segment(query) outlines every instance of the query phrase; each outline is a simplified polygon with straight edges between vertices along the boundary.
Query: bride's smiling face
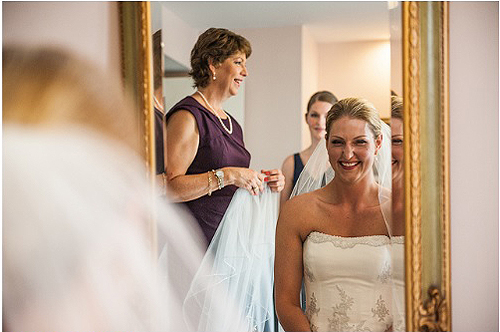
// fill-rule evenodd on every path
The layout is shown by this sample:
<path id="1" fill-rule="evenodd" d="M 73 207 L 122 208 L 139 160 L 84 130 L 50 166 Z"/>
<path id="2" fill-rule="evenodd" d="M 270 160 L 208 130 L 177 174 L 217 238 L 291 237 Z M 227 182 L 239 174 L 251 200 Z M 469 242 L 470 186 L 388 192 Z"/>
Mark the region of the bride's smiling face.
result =
<path id="1" fill-rule="evenodd" d="M 329 160 L 335 172 L 335 177 L 339 177 L 340 180 L 350 183 L 354 183 L 373 173 L 372 168 L 375 156 L 379 149 L 381 144 L 381 136 L 375 138 L 373 133 L 370 129 L 369 124 L 363 120 L 344 116 L 332 122 L 326 144 L 329 156 Z"/>

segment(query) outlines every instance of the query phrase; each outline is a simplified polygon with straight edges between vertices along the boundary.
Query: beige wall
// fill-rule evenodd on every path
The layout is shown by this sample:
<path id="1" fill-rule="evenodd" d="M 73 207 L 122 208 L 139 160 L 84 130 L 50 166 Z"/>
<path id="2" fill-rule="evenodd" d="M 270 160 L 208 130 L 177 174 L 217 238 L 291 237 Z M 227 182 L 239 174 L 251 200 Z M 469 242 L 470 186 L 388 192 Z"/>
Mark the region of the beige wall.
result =
<path id="1" fill-rule="evenodd" d="M 362 97 L 372 102 L 380 112 L 383 118 L 390 117 L 390 41 L 379 41 L 351 42 L 319 44 L 319 89 L 331 90 L 339 99 L 349 97 Z"/>
<path id="2" fill-rule="evenodd" d="M 396 7 L 389 11 L 390 23 L 390 48 L 391 64 L 390 62 L 391 79 L 390 84 L 392 92 L 393 90 L 397 95 L 402 96 L 403 94 L 403 90 L 402 86 L 403 80 L 403 76 L 402 72 L 403 68 L 402 39 L 402 14 L 401 5 Z"/>
<path id="3" fill-rule="evenodd" d="M 403 67 L 402 40 L 395 38 L 394 41 L 391 37 L 391 71 L 390 82 L 391 90 L 395 92 L 399 96 L 403 96 Z"/>
<path id="4" fill-rule="evenodd" d="M 499 209 L 498 183 L 499 137 L 499 84 L 498 2 L 450 2 L 450 98 L 451 226 L 451 241 L 452 317 L 453 331 L 498 331 L 499 275 L 498 235 Z"/>
<path id="5" fill-rule="evenodd" d="M 95 63 L 112 75 L 119 76 L 121 68 L 120 52 L 118 7 L 116 2 L 2 2 L 3 46 L 11 43 L 33 45 L 57 45 L 71 50 Z"/>
<path id="6" fill-rule="evenodd" d="M 311 144 L 311 140 L 309 128 L 305 120 L 304 114 L 306 113 L 308 101 L 313 94 L 318 91 L 319 75 L 319 67 L 318 63 L 319 59 L 318 49 L 318 45 L 312 37 L 307 27 L 303 26 L 302 29 L 302 68 L 301 66 L 302 74 L 302 100 L 301 107 L 298 113 L 298 118 L 300 122 L 302 135 L 301 146 L 302 147 L 295 152 L 306 148 Z"/>
<path id="7" fill-rule="evenodd" d="M 302 101 L 301 82 L 301 74 L 302 30 L 300 26 L 293 27 L 257 29 L 241 29 L 236 32 L 246 37 L 252 43 L 252 54 L 247 63 L 249 75 L 245 83 L 245 143 L 252 156 L 251 167 L 259 171 L 261 169 L 280 168 L 285 157 L 299 149 L 301 145 L 301 113 L 300 106 Z"/>
<path id="8" fill-rule="evenodd" d="M 188 24 L 187 22 L 180 18 L 164 6 L 161 6 L 161 16 L 162 40 L 165 46 L 164 51 L 169 57 L 188 68 L 191 68 L 190 63 L 190 53 L 198 37 L 203 31 L 199 31 Z"/>

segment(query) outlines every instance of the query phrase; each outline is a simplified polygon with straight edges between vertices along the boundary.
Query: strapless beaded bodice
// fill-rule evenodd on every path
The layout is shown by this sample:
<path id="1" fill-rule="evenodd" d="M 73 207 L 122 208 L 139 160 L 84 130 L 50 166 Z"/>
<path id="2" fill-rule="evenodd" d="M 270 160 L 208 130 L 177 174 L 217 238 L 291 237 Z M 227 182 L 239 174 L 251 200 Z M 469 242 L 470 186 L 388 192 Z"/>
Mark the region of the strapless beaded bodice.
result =
<path id="1" fill-rule="evenodd" d="M 386 235 L 378 235 L 358 237 L 343 237 L 330 235 L 318 232 L 311 232 L 304 243 L 303 251 L 304 271 L 304 280 L 306 292 L 306 315 L 309 320 L 312 331 L 385 331 L 393 324 L 392 311 L 392 282 L 391 241 Z"/>

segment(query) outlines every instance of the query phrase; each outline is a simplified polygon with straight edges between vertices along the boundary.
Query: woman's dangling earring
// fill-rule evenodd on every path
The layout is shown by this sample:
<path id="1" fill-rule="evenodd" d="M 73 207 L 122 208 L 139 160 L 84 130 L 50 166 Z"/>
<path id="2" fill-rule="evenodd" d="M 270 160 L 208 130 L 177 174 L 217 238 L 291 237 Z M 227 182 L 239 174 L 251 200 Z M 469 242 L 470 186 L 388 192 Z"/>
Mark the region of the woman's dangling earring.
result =
<path id="1" fill-rule="evenodd" d="M 214 71 L 213 74 L 213 80 L 216 80 L 216 76 Z"/>

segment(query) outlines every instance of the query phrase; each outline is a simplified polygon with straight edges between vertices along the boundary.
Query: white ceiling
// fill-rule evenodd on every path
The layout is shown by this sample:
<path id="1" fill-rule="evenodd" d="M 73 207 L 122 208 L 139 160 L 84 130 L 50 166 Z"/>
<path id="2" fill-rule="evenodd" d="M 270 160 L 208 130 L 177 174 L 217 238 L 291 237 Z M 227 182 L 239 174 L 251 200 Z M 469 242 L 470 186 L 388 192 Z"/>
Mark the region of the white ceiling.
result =
<path id="1" fill-rule="evenodd" d="M 193 27 L 202 31 L 210 27 L 221 27 L 232 29 L 278 27 L 301 25 L 307 26 L 313 38 L 319 43 L 370 40 L 390 40 L 388 2 L 384 1 L 163 1 L 161 4 Z"/>

